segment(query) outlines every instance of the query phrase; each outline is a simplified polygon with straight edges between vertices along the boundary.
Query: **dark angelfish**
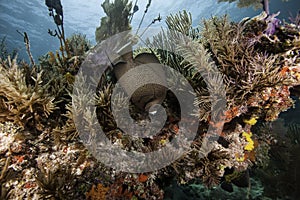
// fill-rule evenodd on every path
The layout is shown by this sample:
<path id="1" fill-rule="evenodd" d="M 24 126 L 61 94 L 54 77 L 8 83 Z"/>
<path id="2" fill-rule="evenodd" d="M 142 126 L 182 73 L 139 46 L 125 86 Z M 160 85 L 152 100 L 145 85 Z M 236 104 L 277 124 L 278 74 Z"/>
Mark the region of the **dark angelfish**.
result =
<path id="1" fill-rule="evenodd" d="M 167 89 L 163 86 L 159 84 L 149 84 L 143 85 L 145 75 L 150 76 L 159 83 L 164 83 L 165 85 L 166 80 L 164 72 L 158 65 L 160 65 L 159 61 L 155 55 L 151 53 L 142 53 L 138 55 L 133 59 L 132 54 L 130 53 L 124 56 L 126 61 L 121 61 L 117 63 L 113 66 L 113 70 L 118 81 L 123 75 L 131 69 L 137 66 L 142 65 L 147 66 L 148 71 L 145 71 L 141 74 L 135 74 L 139 78 L 135 80 L 136 84 L 143 86 L 134 91 L 131 81 L 126 79 L 121 82 L 120 83 L 127 93 L 131 93 L 134 92 L 131 97 L 132 103 L 137 106 L 140 110 L 145 111 L 149 111 L 150 107 L 156 104 L 161 104 L 165 98 Z M 136 72 L 139 73 L 139 71 Z"/>
<path id="2" fill-rule="evenodd" d="M 123 54 L 121 49 L 119 52 L 120 57 L 117 62 L 112 63 L 113 67 L 113 71 L 118 81 L 126 72 L 140 65 L 144 65 L 147 66 L 147 72 L 141 72 L 141 74 L 135 74 L 136 77 L 141 77 L 134 80 L 137 85 L 144 85 L 134 91 L 133 86 L 132 80 L 122 80 L 120 83 L 127 93 L 133 93 L 131 97 L 132 103 L 136 106 L 142 111 L 149 111 L 149 108 L 153 105 L 162 103 L 166 96 L 167 91 L 166 87 L 159 84 L 143 84 L 145 76 L 150 76 L 153 80 L 157 80 L 158 83 L 162 83 L 166 86 L 166 78 L 164 72 L 161 67 L 157 67 L 161 64 L 160 63 L 157 57 L 152 53 L 142 53 L 133 58 L 132 47 L 134 42 L 130 42 L 120 48 L 127 50 Z M 150 0 L 146 7 L 144 14 L 146 13 L 150 5 L 151 1 Z M 137 6 L 136 6 L 133 12 L 137 12 Z M 160 15 L 158 20 L 161 20 Z M 141 24 L 143 19 L 142 19 L 140 23 Z M 140 24 L 138 29 L 139 31 Z M 138 30 L 136 34 L 137 36 Z"/>

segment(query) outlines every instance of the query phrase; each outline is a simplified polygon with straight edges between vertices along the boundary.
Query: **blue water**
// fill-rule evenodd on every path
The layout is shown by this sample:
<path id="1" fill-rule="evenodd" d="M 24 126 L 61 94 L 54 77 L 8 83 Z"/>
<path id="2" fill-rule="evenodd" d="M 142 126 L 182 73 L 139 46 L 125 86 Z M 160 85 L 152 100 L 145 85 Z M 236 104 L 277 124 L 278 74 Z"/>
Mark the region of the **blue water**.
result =
<path id="1" fill-rule="evenodd" d="M 31 43 L 31 48 L 33 56 L 36 60 L 39 56 L 43 55 L 49 51 L 55 51 L 59 45 L 57 38 L 53 38 L 47 33 L 49 28 L 53 30 L 55 26 L 48 14 L 47 8 L 44 4 L 44 0 L 33 0 L 29 1 L 17 0 L 0 0 L 0 38 L 6 37 L 8 47 L 10 50 L 15 49 L 19 49 L 19 58 L 27 60 L 27 56 L 23 42 L 23 37 L 15 31 L 27 32 Z M 187 0 L 183 1 L 173 0 L 153 0 L 148 12 L 144 21 L 143 26 L 147 26 L 150 22 L 160 14 L 163 19 L 161 23 L 156 25 L 161 26 L 165 25 L 164 21 L 165 17 L 171 13 L 175 13 L 184 9 L 192 13 L 193 23 L 195 26 L 200 23 L 202 18 L 207 18 L 216 15 L 223 15 L 227 13 L 233 20 L 238 21 L 247 16 L 251 17 L 260 13 L 260 10 L 255 10 L 252 8 L 237 8 L 235 3 L 219 3 L 215 0 Z M 77 1 L 71 0 L 62 0 L 65 17 L 64 16 L 66 35 L 70 36 L 73 32 L 86 34 L 88 39 L 95 45 L 95 29 L 100 25 L 100 18 L 105 15 L 101 6 L 102 0 Z M 281 17 L 287 18 L 290 13 L 295 14 L 299 9 L 299 0 L 294 0 L 284 3 L 280 0 L 271 0 L 271 12 L 277 12 L 279 9 L 282 13 Z M 132 24 L 133 28 L 137 28 L 139 22 L 142 16 L 145 6 L 148 1 L 144 0 L 138 1 L 140 9 L 135 15 Z"/>

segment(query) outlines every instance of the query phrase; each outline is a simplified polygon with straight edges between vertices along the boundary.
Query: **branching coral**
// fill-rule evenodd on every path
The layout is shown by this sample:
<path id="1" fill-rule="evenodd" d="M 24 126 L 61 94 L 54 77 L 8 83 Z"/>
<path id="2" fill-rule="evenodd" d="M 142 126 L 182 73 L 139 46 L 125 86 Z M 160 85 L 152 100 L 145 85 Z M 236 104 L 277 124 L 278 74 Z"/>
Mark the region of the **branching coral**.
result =
<path id="1" fill-rule="evenodd" d="M 67 58 L 60 55 L 58 51 L 54 54 L 53 52 L 49 52 L 45 55 L 39 58 L 40 66 L 38 67 L 38 71 L 43 71 L 43 81 L 48 83 L 47 93 L 55 98 L 57 107 L 60 108 L 55 111 L 55 117 L 59 118 L 56 125 L 59 125 L 59 127 L 64 126 L 67 117 L 60 117 L 66 115 L 67 109 L 66 105 L 71 102 L 71 98 L 69 94 L 72 90 L 76 75 L 85 57 L 86 52 L 90 49 L 90 44 L 83 34 L 73 34 L 72 36 L 66 39 L 66 43 L 69 47 L 71 57 Z M 70 133 L 69 127 L 65 132 Z"/>
<path id="2" fill-rule="evenodd" d="M 172 15 L 167 16 L 166 21 L 166 23 L 169 29 L 172 30 L 177 31 L 185 35 L 190 35 L 190 31 L 193 30 L 191 26 L 192 26 L 192 18 L 191 14 L 184 10 L 183 12 L 179 12 L 179 14 Z"/>
<path id="3" fill-rule="evenodd" d="M 291 51 L 297 54 L 294 50 L 299 38 L 296 33 L 290 46 L 281 53 L 270 52 L 270 46 L 266 43 L 273 44 L 271 40 L 265 39 L 269 37 L 262 33 L 265 29 L 263 18 L 259 17 L 254 18 L 245 22 L 237 23 L 229 22 L 226 16 L 223 18 L 213 18 L 210 20 L 205 20 L 202 30 L 202 39 L 204 44 L 209 50 L 219 69 L 226 75 L 225 79 L 228 85 L 229 91 L 227 91 L 228 99 L 228 104 L 231 108 L 235 106 L 242 107 L 246 99 L 248 99 L 248 109 L 252 106 L 250 102 L 261 102 L 257 97 L 261 95 L 265 98 L 264 103 L 271 97 L 263 92 L 275 87 L 282 95 L 273 94 L 275 98 L 286 98 L 280 102 L 284 103 L 278 113 L 288 108 L 293 103 L 289 97 L 289 91 L 285 89 L 295 85 L 295 81 L 299 83 L 295 77 L 287 77 L 282 70 L 287 66 L 291 70 L 297 62 L 292 62 L 288 55 Z M 271 120 L 276 118 L 277 114 L 272 117 L 274 110 L 266 111 L 270 108 L 263 107 L 266 118 Z M 277 42 L 284 45 L 285 39 L 281 39 Z M 283 26 L 279 30 L 288 30 L 288 27 Z M 276 38 L 276 33 L 280 35 L 282 31 L 277 31 L 274 36 Z M 263 41 L 267 42 L 263 45 L 261 45 Z M 281 60 L 286 59 L 286 61 Z"/>
<path id="4" fill-rule="evenodd" d="M 247 41 L 248 39 L 245 35 L 244 31 L 245 27 L 242 23 L 238 24 L 230 23 L 226 16 L 222 18 L 213 18 L 210 20 L 204 21 L 204 26 L 202 30 L 202 39 L 204 44 L 212 54 L 212 56 L 220 70 L 226 75 L 226 79 L 232 87 L 230 87 L 233 91 L 228 92 L 229 95 L 236 94 L 235 100 L 236 102 L 238 97 L 243 98 L 250 93 L 254 92 L 253 89 L 259 90 L 263 87 L 279 84 L 282 80 L 279 73 L 280 67 L 277 62 L 279 61 L 274 56 L 255 50 L 253 46 Z"/>
<path id="5" fill-rule="evenodd" d="M 42 82 L 42 71 L 37 73 L 36 76 L 30 77 L 30 80 L 26 79 L 27 78 L 24 73 L 24 70 L 18 66 L 16 59 L 12 60 L 9 58 L 6 60 L 0 60 L 0 80 L 1 118 L 1 122 L 12 121 L 17 124 L 23 127 L 27 127 L 31 126 L 40 130 L 44 127 L 50 114 L 55 110 L 55 105 L 54 98 L 46 93 L 48 88 L 47 84 Z"/>
<path id="6" fill-rule="evenodd" d="M 253 164 L 261 162 L 261 152 L 269 151 L 264 142 L 260 142 L 256 136 L 252 136 L 250 128 L 261 118 L 268 120 L 275 120 L 279 113 L 294 105 L 290 97 L 289 88 L 300 84 L 298 77 L 297 56 L 291 59 L 290 54 L 297 55 L 297 44 L 300 36 L 295 32 L 290 46 L 286 46 L 279 51 L 268 51 L 273 42 L 265 32 L 267 25 L 265 21 L 258 17 L 237 23 L 230 22 L 227 16 L 221 18 L 217 17 L 204 21 L 200 34 L 197 38 L 191 34 L 191 19 L 186 12 L 169 17 L 167 23 L 170 30 L 180 31 L 194 40 L 190 42 L 184 41 L 180 46 L 180 42 L 168 43 L 164 38 L 169 37 L 176 41 L 176 35 L 169 31 L 165 31 L 154 37 L 153 46 L 159 48 L 161 44 L 168 45 L 173 52 L 162 51 L 158 48 L 157 52 L 162 62 L 176 69 L 186 76 L 196 90 L 198 98 L 196 103 L 203 112 L 198 114 L 200 121 L 209 122 L 211 105 L 208 91 L 213 91 L 217 94 L 221 92 L 226 93 L 226 109 L 224 113 L 224 119 L 225 125 L 220 136 L 224 138 L 213 144 L 221 156 L 214 166 L 212 156 L 205 157 L 202 161 L 197 159 L 200 149 L 194 149 L 182 158 L 185 162 L 177 161 L 171 166 L 183 183 L 199 176 L 205 183 L 218 183 L 224 174 L 221 170 L 228 169 L 233 169 L 240 172 L 245 170 Z M 289 30 L 290 26 L 283 26 L 275 30 L 275 36 Z M 193 142 L 201 147 L 201 137 Z M 205 132 L 207 124 L 203 123 L 199 127 Z M 285 44 L 287 37 L 284 37 L 277 42 Z M 222 128 L 222 123 L 209 125 Z M 175 55 L 178 50 L 182 52 L 181 56 Z M 206 167 L 203 162 L 215 167 Z M 195 171 L 187 167 L 192 165 Z M 267 42 L 262 46 L 260 41 Z M 212 177 L 206 180 L 205 177 Z M 221 87 L 222 83 L 226 86 Z"/>
<path id="7" fill-rule="evenodd" d="M 91 48 L 91 44 L 86 37 L 87 36 L 79 33 L 75 33 L 77 34 L 72 34 L 69 38 L 68 37 L 66 42 L 67 44 L 72 58 L 74 56 L 80 57 L 78 56 L 82 56 Z"/>

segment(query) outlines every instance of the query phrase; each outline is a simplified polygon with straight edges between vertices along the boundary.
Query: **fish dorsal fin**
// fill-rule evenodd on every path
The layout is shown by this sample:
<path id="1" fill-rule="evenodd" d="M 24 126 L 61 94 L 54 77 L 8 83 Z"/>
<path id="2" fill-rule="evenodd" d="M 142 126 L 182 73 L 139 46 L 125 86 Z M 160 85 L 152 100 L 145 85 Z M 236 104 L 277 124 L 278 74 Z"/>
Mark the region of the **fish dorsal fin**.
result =
<path id="1" fill-rule="evenodd" d="M 136 62 L 143 63 L 160 63 L 157 57 L 152 53 L 141 53 L 139 54 L 134 58 Z"/>

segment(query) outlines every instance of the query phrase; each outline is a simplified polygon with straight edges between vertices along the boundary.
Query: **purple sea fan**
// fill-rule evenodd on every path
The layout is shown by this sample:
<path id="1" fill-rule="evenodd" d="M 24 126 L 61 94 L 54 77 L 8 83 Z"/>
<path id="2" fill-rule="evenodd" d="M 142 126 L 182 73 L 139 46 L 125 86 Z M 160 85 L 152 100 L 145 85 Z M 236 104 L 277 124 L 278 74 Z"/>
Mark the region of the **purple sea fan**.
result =
<path id="1" fill-rule="evenodd" d="M 275 32 L 278 27 L 279 29 L 279 26 L 281 22 L 280 20 L 276 18 L 280 13 L 281 12 L 277 12 L 277 13 L 270 15 L 268 15 L 268 16 L 265 20 L 267 24 L 267 27 L 265 31 L 263 32 L 267 35 L 273 35 Z"/>

